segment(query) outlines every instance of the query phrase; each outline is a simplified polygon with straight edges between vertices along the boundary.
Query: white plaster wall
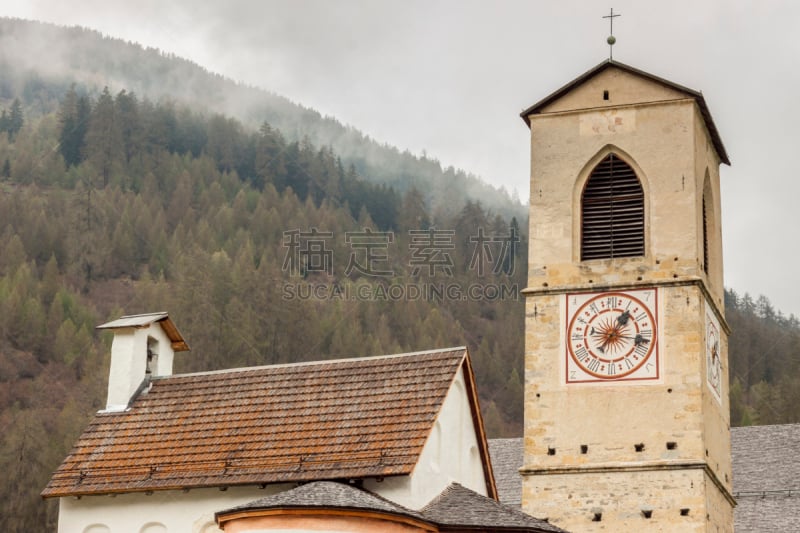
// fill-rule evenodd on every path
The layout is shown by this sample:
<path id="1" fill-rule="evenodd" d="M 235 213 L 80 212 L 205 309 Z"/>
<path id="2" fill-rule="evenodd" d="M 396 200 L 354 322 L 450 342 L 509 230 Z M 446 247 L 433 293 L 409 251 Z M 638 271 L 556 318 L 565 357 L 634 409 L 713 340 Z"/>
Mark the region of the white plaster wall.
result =
<path id="1" fill-rule="evenodd" d="M 115 533 L 152 533 L 157 532 L 180 533 L 220 533 L 214 522 L 214 512 L 244 504 L 292 488 L 293 484 L 269 485 L 263 490 L 255 486 L 232 487 L 225 491 L 214 488 L 204 489 L 193 489 L 187 492 L 179 491 L 155 491 L 150 496 L 144 493 L 122 494 L 115 496 L 85 496 L 79 499 L 72 497 L 60 499 L 58 532 L 63 533 L 82 533 L 108 531 Z"/>
<path id="2" fill-rule="evenodd" d="M 115 329 L 112 343 L 106 411 L 117 411 L 124 410 L 127 406 L 131 397 L 137 390 L 145 376 L 147 360 L 147 346 L 148 336 L 158 340 L 158 357 L 154 375 L 159 376 L 171 375 L 174 355 L 170 340 L 159 325 L 155 324 L 147 328 L 123 328 Z"/>
<path id="3" fill-rule="evenodd" d="M 145 346 L 147 341 L 147 336 L 152 337 L 158 341 L 158 354 L 157 365 L 153 370 L 153 376 L 167 376 L 172 375 L 173 362 L 174 358 L 174 351 L 170 340 L 160 325 L 154 324 L 149 329 L 143 330 L 145 337 Z"/>
<path id="4" fill-rule="evenodd" d="M 146 361 L 146 357 L 137 358 L 132 355 L 140 351 L 146 355 L 146 337 L 144 338 L 145 344 L 141 345 L 141 336 L 136 335 L 137 330 L 133 328 L 115 329 L 112 344 L 106 410 L 121 410 L 126 407 L 131 396 L 141 382 L 133 384 L 133 376 L 144 376 Z"/>
<path id="5" fill-rule="evenodd" d="M 425 444 L 419 460 L 410 478 L 404 477 L 387 478 L 383 481 L 366 480 L 364 487 L 390 500 L 412 509 L 421 509 L 452 483 L 456 482 L 482 495 L 487 495 L 483 468 L 478 451 L 478 442 L 471 416 L 470 406 L 466 392 L 463 370 L 459 370 L 448 392 L 429 438 Z"/>

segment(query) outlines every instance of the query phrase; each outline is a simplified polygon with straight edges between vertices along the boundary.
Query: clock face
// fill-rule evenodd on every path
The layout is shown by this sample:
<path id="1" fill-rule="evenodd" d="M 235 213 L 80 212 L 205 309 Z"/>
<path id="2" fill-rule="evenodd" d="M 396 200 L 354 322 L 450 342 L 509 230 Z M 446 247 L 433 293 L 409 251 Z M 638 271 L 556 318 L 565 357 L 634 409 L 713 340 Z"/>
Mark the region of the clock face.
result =
<path id="1" fill-rule="evenodd" d="M 657 289 L 647 289 L 604 293 L 567 294 L 566 369 L 566 383 L 655 380 L 659 379 L 659 368 L 657 338 Z"/>
<path id="2" fill-rule="evenodd" d="M 715 316 L 711 310 L 706 308 L 706 365 L 707 381 L 713 395 L 717 401 L 721 403 L 721 362 L 720 331 L 719 324 Z"/>

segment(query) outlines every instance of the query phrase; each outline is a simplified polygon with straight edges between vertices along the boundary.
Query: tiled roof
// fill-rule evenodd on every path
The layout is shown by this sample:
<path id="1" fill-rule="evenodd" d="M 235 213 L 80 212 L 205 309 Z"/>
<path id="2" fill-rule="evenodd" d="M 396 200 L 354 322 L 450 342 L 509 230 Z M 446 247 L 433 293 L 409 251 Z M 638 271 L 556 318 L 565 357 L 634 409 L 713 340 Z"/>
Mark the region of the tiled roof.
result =
<path id="1" fill-rule="evenodd" d="M 251 511 L 275 509 L 327 508 L 362 510 L 386 513 L 412 517 L 421 520 L 425 520 L 421 514 L 392 502 L 365 490 L 346 484 L 330 481 L 320 481 L 305 484 L 295 488 L 216 513 L 217 517 L 235 514 L 246 511 Z"/>
<path id="2" fill-rule="evenodd" d="M 493 531 L 497 530 L 549 532 L 561 533 L 563 530 L 542 520 L 537 519 L 523 512 L 502 504 L 494 500 L 478 494 L 454 482 L 420 511 L 423 516 L 438 525 L 448 527 L 441 530 L 458 529 L 488 529 Z"/>
<path id="3" fill-rule="evenodd" d="M 518 471 L 523 465 L 523 449 L 522 438 L 500 438 L 488 440 L 489 448 L 498 494 L 498 499 L 504 504 L 517 508 L 521 508 L 522 478 Z"/>
<path id="4" fill-rule="evenodd" d="M 465 347 L 392 356 L 253 368 L 230 371 L 180 375 L 154 379 L 150 390 L 137 397 L 128 411 L 97 414 L 41 494 L 46 497 L 249 484 L 351 478 L 409 474 L 413 469 L 458 369 L 464 365 L 468 381 Z"/>
<path id="5" fill-rule="evenodd" d="M 734 496 L 738 502 L 735 511 L 735 528 L 737 533 L 800 531 L 800 445 L 800 424 L 740 427 L 731 429 L 732 440 Z"/>

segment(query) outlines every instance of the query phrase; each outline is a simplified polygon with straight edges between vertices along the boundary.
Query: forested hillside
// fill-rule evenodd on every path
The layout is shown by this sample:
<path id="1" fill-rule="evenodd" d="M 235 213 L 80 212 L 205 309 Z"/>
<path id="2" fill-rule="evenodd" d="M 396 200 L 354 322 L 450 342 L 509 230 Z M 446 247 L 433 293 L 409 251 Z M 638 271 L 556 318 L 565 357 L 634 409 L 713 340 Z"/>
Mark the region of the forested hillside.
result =
<path id="1" fill-rule="evenodd" d="M 67 91 L 52 114 L 33 113 L 24 94 L 0 105 L 4 128 L 0 134 L 0 421 L 0 468 L 12 474 L 0 480 L 0 515 L 20 517 L 10 531 L 46 530 L 55 524 L 55 504 L 39 500 L 38 493 L 92 413 L 104 406 L 110 338 L 93 330 L 97 324 L 127 314 L 167 309 L 193 349 L 177 358 L 175 372 L 410 351 L 467 344 L 471 351 L 489 434 L 510 436 L 521 432 L 523 309 L 519 292 L 525 280 L 525 222 L 470 201 L 436 209 L 416 187 L 402 191 L 366 180 L 329 147 L 316 146 L 307 140 L 291 141 L 266 122 L 255 131 L 228 116 L 201 113 L 170 102 L 155 103 L 126 91 L 102 91 L 96 98 L 77 86 Z"/>
<path id="2" fill-rule="evenodd" d="M 732 330 L 729 342 L 731 425 L 735 426 L 792 423 L 800 423 L 800 321 L 793 315 L 787 317 L 773 307 L 769 300 L 763 296 L 754 299 L 748 294 L 741 295 L 732 290 L 726 290 L 726 318 Z"/>

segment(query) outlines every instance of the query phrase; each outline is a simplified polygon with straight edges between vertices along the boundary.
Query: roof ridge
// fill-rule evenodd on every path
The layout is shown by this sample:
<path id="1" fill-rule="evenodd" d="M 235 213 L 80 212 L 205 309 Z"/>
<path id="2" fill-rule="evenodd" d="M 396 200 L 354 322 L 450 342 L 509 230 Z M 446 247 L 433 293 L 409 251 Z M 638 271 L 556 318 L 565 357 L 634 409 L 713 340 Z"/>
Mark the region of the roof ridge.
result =
<path id="1" fill-rule="evenodd" d="M 167 376 L 155 376 L 151 379 L 155 381 L 173 378 L 233 373 L 266 369 L 277 368 L 287 368 L 307 366 L 319 366 L 327 364 L 335 364 L 351 362 L 408 357 L 449 352 L 464 351 L 468 350 L 466 346 L 458 346 L 445 348 L 393 354 L 388 354 L 376 356 L 365 356 L 334 359 L 272 364 L 205 371 L 178 374 L 174 374 Z"/>

